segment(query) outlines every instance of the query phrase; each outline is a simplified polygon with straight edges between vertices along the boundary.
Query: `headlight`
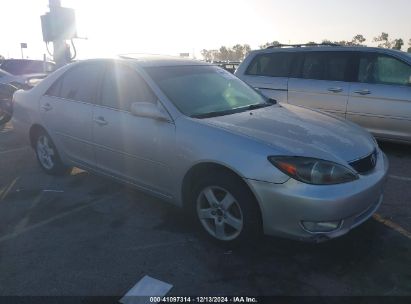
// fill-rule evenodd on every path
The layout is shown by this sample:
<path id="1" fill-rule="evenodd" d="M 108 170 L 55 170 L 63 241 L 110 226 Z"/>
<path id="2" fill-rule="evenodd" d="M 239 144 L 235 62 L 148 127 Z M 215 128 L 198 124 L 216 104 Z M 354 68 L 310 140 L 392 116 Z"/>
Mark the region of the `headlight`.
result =
<path id="1" fill-rule="evenodd" d="M 271 156 L 267 158 L 273 165 L 286 174 L 299 181 L 310 184 L 321 185 L 326 185 L 344 183 L 358 179 L 358 175 L 351 169 L 333 162 L 313 158 L 280 156 Z"/>

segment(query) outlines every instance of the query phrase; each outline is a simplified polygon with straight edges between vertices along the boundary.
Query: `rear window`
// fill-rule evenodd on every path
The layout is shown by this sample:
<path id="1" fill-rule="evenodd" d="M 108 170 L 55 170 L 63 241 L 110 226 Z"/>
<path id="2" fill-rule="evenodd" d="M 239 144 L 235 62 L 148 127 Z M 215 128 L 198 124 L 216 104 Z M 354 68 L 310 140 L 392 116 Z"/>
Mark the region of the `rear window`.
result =
<path id="1" fill-rule="evenodd" d="M 252 61 L 246 72 L 247 75 L 265 76 L 278 77 L 289 77 L 293 55 L 292 53 L 284 52 L 277 52 L 279 53 L 261 54 L 256 56 Z"/>
<path id="2" fill-rule="evenodd" d="M 67 71 L 50 87 L 45 95 L 58 97 L 66 99 L 80 101 L 90 103 L 94 103 L 97 87 L 105 66 L 98 63 L 84 63 L 74 67 Z"/>

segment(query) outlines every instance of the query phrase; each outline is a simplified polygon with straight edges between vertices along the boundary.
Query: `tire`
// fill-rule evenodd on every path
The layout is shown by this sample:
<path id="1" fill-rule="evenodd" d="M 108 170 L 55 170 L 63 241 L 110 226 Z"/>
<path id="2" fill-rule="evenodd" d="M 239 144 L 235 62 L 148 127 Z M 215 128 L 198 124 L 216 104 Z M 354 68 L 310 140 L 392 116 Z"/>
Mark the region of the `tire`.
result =
<path id="1" fill-rule="evenodd" d="M 69 173 L 72 169 L 64 165 L 53 142 L 49 135 L 44 131 L 39 131 L 36 135 L 34 143 L 34 147 L 39 165 L 47 174 L 52 175 L 63 175 Z"/>
<path id="2" fill-rule="evenodd" d="M 249 241 L 256 240 L 261 234 L 261 216 L 258 204 L 254 196 L 246 184 L 238 177 L 233 174 L 225 172 L 216 172 L 213 174 L 209 174 L 198 181 L 193 188 L 190 199 L 191 212 L 194 216 L 198 225 L 203 232 L 216 241 L 223 244 L 243 244 Z"/>

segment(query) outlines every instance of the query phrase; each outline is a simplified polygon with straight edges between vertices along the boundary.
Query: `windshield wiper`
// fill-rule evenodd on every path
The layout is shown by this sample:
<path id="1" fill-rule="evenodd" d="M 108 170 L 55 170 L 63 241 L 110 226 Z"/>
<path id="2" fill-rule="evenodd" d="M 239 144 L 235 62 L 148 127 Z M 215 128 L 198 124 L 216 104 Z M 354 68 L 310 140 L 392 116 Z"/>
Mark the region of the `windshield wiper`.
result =
<path id="1" fill-rule="evenodd" d="M 253 110 L 266 107 L 273 105 L 277 103 L 276 100 L 272 99 L 268 99 L 265 103 L 253 104 L 246 107 L 244 107 L 244 109 L 251 110 Z"/>
<path id="2" fill-rule="evenodd" d="M 236 110 L 238 109 L 229 109 L 231 110 L 217 111 L 216 111 L 205 113 L 191 115 L 190 117 L 195 118 L 209 118 L 218 116 L 222 116 L 232 114 L 238 111 Z"/>
<path id="3" fill-rule="evenodd" d="M 266 107 L 273 105 L 277 103 L 274 99 L 268 99 L 265 103 L 254 104 L 243 107 L 220 111 L 214 111 L 206 113 L 196 114 L 191 115 L 190 117 L 195 118 L 209 118 L 219 116 L 229 115 L 232 114 L 242 112 L 242 111 L 253 110 Z"/>

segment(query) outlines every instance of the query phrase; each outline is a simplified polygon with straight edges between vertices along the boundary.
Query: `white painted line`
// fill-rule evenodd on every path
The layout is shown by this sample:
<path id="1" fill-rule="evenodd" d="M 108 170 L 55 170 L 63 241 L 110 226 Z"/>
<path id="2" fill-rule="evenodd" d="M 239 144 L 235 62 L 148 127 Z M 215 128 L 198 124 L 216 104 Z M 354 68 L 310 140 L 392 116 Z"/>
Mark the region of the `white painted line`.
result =
<path id="1" fill-rule="evenodd" d="M 43 190 L 42 191 L 42 192 L 46 192 L 59 193 L 64 193 L 64 190 L 59 190 L 49 189 L 45 189 Z"/>
<path id="2" fill-rule="evenodd" d="M 150 301 L 150 297 L 162 297 L 166 295 L 171 289 L 174 286 L 162 281 L 158 280 L 146 275 L 129 290 L 119 302 L 123 304 L 139 304 L 158 303 L 158 301 Z"/>
<path id="3" fill-rule="evenodd" d="M 3 191 L 3 188 L 0 192 L 0 201 L 4 200 L 5 198 L 16 183 L 18 179 L 18 177 L 14 179 Z"/>
<path id="4" fill-rule="evenodd" d="M 27 146 L 23 147 L 22 147 L 14 149 L 2 151 L 0 151 L 0 154 L 5 154 L 15 152 L 17 152 L 29 149 L 29 147 Z"/>
<path id="5" fill-rule="evenodd" d="M 411 179 L 410 177 L 406 177 L 394 175 L 390 175 L 387 177 L 394 179 L 405 181 L 410 181 L 411 183 Z"/>

